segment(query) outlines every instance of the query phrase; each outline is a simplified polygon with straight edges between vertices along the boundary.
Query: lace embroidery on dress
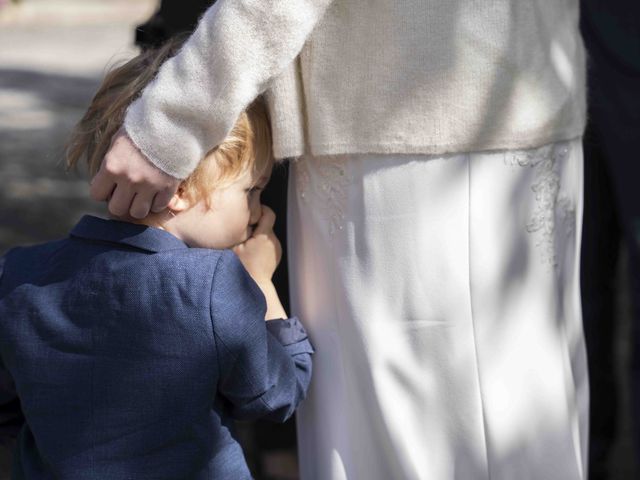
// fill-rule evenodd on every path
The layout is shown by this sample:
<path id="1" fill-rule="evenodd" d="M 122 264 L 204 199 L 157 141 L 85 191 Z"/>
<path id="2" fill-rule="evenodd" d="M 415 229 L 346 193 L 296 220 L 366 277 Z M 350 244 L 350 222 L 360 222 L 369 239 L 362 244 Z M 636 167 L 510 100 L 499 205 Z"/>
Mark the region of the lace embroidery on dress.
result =
<path id="1" fill-rule="evenodd" d="M 322 213 L 328 220 L 328 227 L 330 235 L 343 228 L 345 218 L 344 211 L 347 196 L 347 187 L 352 181 L 352 177 L 348 175 L 344 165 L 345 161 L 344 157 L 336 156 L 325 156 L 311 159 L 305 157 L 295 160 L 297 193 L 303 202 L 309 202 L 309 196 L 314 195 L 314 204 L 322 209 Z"/>
<path id="2" fill-rule="evenodd" d="M 572 199 L 560 192 L 560 164 L 569 156 L 569 148 L 567 143 L 544 146 L 538 149 L 514 152 L 510 152 L 505 160 L 509 165 L 533 168 L 535 172 L 534 181 L 531 188 L 535 195 L 536 205 L 532 216 L 526 226 L 528 232 L 540 236 L 537 245 L 541 250 L 543 262 L 557 268 L 557 258 L 555 246 L 555 233 L 559 221 L 563 223 L 565 234 L 572 235 L 575 221 L 575 204 Z"/>

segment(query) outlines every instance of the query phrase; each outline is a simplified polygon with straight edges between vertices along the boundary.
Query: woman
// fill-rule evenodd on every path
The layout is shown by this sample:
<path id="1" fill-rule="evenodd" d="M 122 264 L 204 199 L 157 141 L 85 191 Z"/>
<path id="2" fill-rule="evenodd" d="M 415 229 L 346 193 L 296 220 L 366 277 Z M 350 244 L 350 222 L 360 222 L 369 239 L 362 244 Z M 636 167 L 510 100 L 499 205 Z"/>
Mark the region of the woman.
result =
<path id="1" fill-rule="evenodd" d="M 584 126 L 584 54 L 578 31 L 578 0 L 533 3 L 528 0 L 401 2 L 341 0 L 218 1 L 204 16 L 193 36 L 128 112 L 124 132 L 117 137 L 91 192 L 96 200 L 110 198 L 111 213 L 139 216 L 163 205 L 179 179 L 192 171 L 204 152 L 221 141 L 240 110 L 262 91 L 268 95 L 276 158 L 296 158 L 290 189 L 290 246 L 293 312 L 305 320 L 318 354 L 310 393 L 297 418 L 302 479 L 585 479 L 588 393 L 576 274 L 581 212 L 581 137 Z"/>

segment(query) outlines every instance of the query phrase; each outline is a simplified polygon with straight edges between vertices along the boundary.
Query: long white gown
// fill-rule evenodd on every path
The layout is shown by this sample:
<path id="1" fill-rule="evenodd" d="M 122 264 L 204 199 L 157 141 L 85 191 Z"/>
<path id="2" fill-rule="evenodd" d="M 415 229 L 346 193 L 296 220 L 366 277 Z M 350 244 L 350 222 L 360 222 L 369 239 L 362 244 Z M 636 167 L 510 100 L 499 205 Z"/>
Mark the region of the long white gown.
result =
<path id="1" fill-rule="evenodd" d="M 289 229 L 293 312 L 304 321 L 316 349 L 312 387 L 297 416 L 302 480 L 572 480 L 585 479 L 588 391 L 579 299 L 578 266 L 582 202 L 582 152 L 579 138 L 531 150 L 430 156 L 418 155 L 361 155 L 315 158 L 306 156 L 293 163 L 289 195 Z"/>

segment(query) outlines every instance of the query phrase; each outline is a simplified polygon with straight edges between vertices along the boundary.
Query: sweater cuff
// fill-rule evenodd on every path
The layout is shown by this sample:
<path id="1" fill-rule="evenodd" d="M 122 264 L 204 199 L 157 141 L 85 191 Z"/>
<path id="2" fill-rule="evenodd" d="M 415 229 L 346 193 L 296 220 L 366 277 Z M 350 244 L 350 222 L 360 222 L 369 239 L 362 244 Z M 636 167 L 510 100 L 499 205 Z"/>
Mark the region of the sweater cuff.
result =
<path id="1" fill-rule="evenodd" d="M 290 355 L 305 354 L 311 354 L 315 352 L 308 338 L 307 332 L 297 317 L 292 318 L 271 320 L 266 321 L 267 330 L 282 344 Z"/>
<path id="2" fill-rule="evenodd" d="M 143 132 L 132 118 L 137 114 L 136 105 L 131 105 L 128 110 L 123 126 L 125 132 L 131 141 L 148 162 L 161 171 L 174 178 L 181 180 L 185 179 L 197 168 L 199 160 L 186 161 L 189 159 L 182 158 L 178 161 L 173 161 L 167 158 L 163 159 L 158 152 L 151 148 Z"/>

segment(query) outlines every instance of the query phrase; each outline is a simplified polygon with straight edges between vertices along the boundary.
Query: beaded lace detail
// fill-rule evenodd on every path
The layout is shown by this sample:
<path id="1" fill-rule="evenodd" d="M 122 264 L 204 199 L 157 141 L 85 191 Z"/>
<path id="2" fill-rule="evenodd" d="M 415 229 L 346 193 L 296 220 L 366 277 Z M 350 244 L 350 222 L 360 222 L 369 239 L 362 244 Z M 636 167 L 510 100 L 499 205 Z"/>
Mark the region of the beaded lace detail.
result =
<path id="1" fill-rule="evenodd" d="M 536 206 L 531 218 L 526 226 L 526 230 L 530 233 L 538 235 L 537 245 L 541 250 L 543 262 L 557 268 L 557 258 L 555 246 L 555 236 L 558 223 L 562 223 L 567 236 L 572 234 L 575 221 L 575 204 L 569 197 L 561 193 L 560 164 L 569 156 L 569 147 L 565 144 L 554 144 L 531 150 L 512 152 L 507 157 L 507 163 L 514 166 L 534 168 L 535 173 L 534 180 L 531 190 L 535 193 Z"/>
<path id="2" fill-rule="evenodd" d="M 297 192 L 302 201 L 307 202 L 311 194 L 317 196 L 317 205 L 322 205 L 324 215 L 328 220 L 328 229 L 330 234 L 335 234 L 337 230 L 343 230 L 345 218 L 344 210 L 347 198 L 347 187 L 352 182 L 352 178 L 346 171 L 344 157 L 336 156 L 324 156 L 311 159 L 303 157 L 295 162 L 296 168 L 296 184 Z"/>

